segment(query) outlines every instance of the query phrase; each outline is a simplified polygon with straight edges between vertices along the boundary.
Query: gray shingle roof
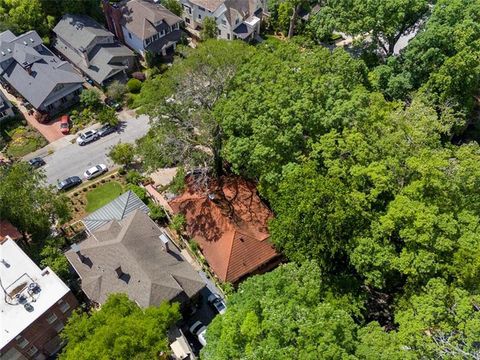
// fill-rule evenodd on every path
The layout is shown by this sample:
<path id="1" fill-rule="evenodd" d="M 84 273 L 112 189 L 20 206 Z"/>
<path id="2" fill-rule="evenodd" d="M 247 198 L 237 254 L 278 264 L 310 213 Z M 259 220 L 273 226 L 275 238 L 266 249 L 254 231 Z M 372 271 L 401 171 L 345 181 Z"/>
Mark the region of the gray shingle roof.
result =
<path id="1" fill-rule="evenodd" d="M 123 61 L 130 57 L 130 63 L 134 63 L 135 54 L 131 50 L 114 39 L 114 35 L 105 29 L 99 24 L 92 19 L 86 16 L 68 14 L 63 16 L 53 30 L 57 37 L 54 43 L 54 48 L 61 53 L 71 62 L 96 82 L 100 84 L 109 78 L 122 71 L 128 69 L 128 65 L 123 65 Z M 92 47 L 91 42 L 98 38 L 106 38 L 110 39 L 111 43 L 98 43 Z M 89 66 L 88 67 L 81 53 L 82 49 L 88 49 Z"/>
<path id="2" fill-rule="evenodd" d="M 68 251 L 64 254 L 82 279 L 82 289 L 91 300 L 101 304 L 106 300 L 109 294 L 116 293 L 125 293 L 142 307 L 155 306 L 165 301 L 176 301 L 183 302 L 196 295 L 205 285 L 197 273 L 188 262 L 184 260 L 179 251 L 173 244 L 169 244 L 169 252 L 165 251 L 159 238 L 162 233 L 161 229 L 141 210 L 136 210 L 120 221 L 112 221 L 93 233 L 91 237 L 79 244 L 80 253 L 84 258 L 83 263 L 73 249 Z M 116 271 L 120 266 L 124 275 L 119 278 Z"/>
<path id="3" fill-rule="evenodd" d="M 171 26 L 182 21 L 182 19 L 161 5 L 148 0 L 129 0 L 123 9 L 123 14 L 122 23 L 128 30 L 136 35 L 139 39 L 144 40 L 152 36 L 158 32 L 158 26 L 163 22 Z"/>
<path id="4" fill-rule="evenodd" d="M 120 221 L 133 211 L 138 210 L 148 213 L 149 209 L 134 192 L 128 191 L 111 202 L 85 217 L 82 221 L 89 232 L 94 232 L 114 220 Z"/>
<path id="5" fill-rule="evenodd" d="M 7 31 L 0 34 L 0 64 L 2 68 L 1 76 L 19 93 L 36 108 L 40 107 L 58 84 L 76 84 L 81 85 L 83 80 L 69 63 L 62 61 L 52 53 L 43 45 L 39 36 L 35 31 L 31 31 L 17 37 L 12 38 L 13 33 Z"/>

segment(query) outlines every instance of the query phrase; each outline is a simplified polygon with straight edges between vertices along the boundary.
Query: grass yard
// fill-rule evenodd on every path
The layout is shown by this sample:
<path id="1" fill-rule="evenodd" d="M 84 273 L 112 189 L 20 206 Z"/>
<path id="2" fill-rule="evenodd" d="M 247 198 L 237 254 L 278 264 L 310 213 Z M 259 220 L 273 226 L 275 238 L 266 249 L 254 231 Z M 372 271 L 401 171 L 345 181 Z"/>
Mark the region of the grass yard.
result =
<path id="1" fill-rule="evenodd" d="M 118 181 L 112 181 L 104 184 L 101 184 L 93 190 L 89 191 L 86 195 L 87 204 L 85 210 L 88 213 L 90 213 L 105 205 L 119 196 L 123 193 L 123 187 Z"/>

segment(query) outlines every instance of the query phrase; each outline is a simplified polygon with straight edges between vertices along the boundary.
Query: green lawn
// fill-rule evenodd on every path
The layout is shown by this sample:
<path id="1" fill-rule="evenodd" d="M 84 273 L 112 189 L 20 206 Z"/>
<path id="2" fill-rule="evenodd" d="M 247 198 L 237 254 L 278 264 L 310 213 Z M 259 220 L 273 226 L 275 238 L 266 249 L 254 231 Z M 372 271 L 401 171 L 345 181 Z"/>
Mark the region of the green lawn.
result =
<path id="1" fill-rule="evenodd" d="M 39 132 L 35 129 L 27 125 L 26 121 L 17 117 L 14 117 L 1 124 L 0 129 L 0 135 L 7 147 L 6 152 L 10 157 L 19 158 L 44 146 L 48 144 L 48 143 Z"/>
<path id="2" fill-rule="evenodd" d="M 90 213 L 105 205 L 113 200 L 119 196 L 123 193 L 123 188 L 121 184 L 115 181 L 112 181 L 105 184 L 101 184 L 96 188 L 87 193 L 87 205 L 85 211 L 88 213 Z"/>

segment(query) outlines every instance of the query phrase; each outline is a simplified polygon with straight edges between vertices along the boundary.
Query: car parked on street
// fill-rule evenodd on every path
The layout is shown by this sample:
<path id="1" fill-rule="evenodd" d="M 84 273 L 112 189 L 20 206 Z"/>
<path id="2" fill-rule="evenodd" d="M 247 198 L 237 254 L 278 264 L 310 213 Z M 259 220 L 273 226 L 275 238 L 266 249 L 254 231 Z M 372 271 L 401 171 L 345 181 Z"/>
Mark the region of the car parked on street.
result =
<path id="1" fill-rule="evenodd" d="M 99 164 L 86 170 L 84 174 L 84 178 L 88 180 L 92 179 L 108 171 L 108 169 L 106 165 L 104 164 Z"/>
<path id="2" fill-rule="evenodd" d="M 70 130 L 70 123 L 69 116 L 67 115 L 63 115 L 60 119 L 60 131 L 64 134 L 66 135 L 69 134 Z"/>
<path id="3" fill-rule="evenodd" d="M 64 191 L 72 188 L 82 183 L 82 180 L 77 176 L 73 176 L 65 179 L 57 184 L 57 187 L 59 191 Z"/>
<path id="4" fill-rule="evenodd" d="M 191 333 L 195 336 L 197 336 L 198 340 L 202 346 L 206 346 L 206 341 L 205 336 L 207 328 L 206 327 L 202 322 L 198 321 L 196 321 L 189 329 L 190 333 Z"/>
<path id="5" fill-rule="evenodd" d="M 89 130 L 83 133 L 82 133 L 77 137 L 76 142 L 81 146 L 96 140 L 100 137 L 99 136 L 95 130 Z"/>
<path id="6" fill-rule="evenodd" d="M 40 157 L 37 157 L 33 158 L 28 161 L 29 165 L 33 167 L 35 169 L 40 167 L 46 164 L 44 160 Z"/>
<path id="7" fill-rule="evenodd" d="M 116 131 L 117 131 L 117 128 L 118 127 L 107 124 L 103 126 L 97 131 L 98 136 L 103 137 Z"/>
<path id="8" fill-rule="evenodd" d="M 218 295 L 213 293 L 208 296 L 208 303 L 220 314 L 224 314 L 226 311 L 226 305 L 222 298 Z"/>

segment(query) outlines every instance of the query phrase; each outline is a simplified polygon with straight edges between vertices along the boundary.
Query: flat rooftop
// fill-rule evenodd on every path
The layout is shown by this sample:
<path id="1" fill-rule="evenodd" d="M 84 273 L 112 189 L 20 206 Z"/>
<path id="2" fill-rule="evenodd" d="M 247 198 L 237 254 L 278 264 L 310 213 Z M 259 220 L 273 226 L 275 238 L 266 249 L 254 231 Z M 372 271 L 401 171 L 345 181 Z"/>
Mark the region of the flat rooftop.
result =
<path id="1" fill-rule="evenodd" d="M 71 290 L 63 282 L 50 268 L 40 269 L 11 238 L 7 237 L 6 241 L 0 244 L 0 278 L 2 287 L 0 297 L 0 350 L 55 304 L 59 300 Z"/>

